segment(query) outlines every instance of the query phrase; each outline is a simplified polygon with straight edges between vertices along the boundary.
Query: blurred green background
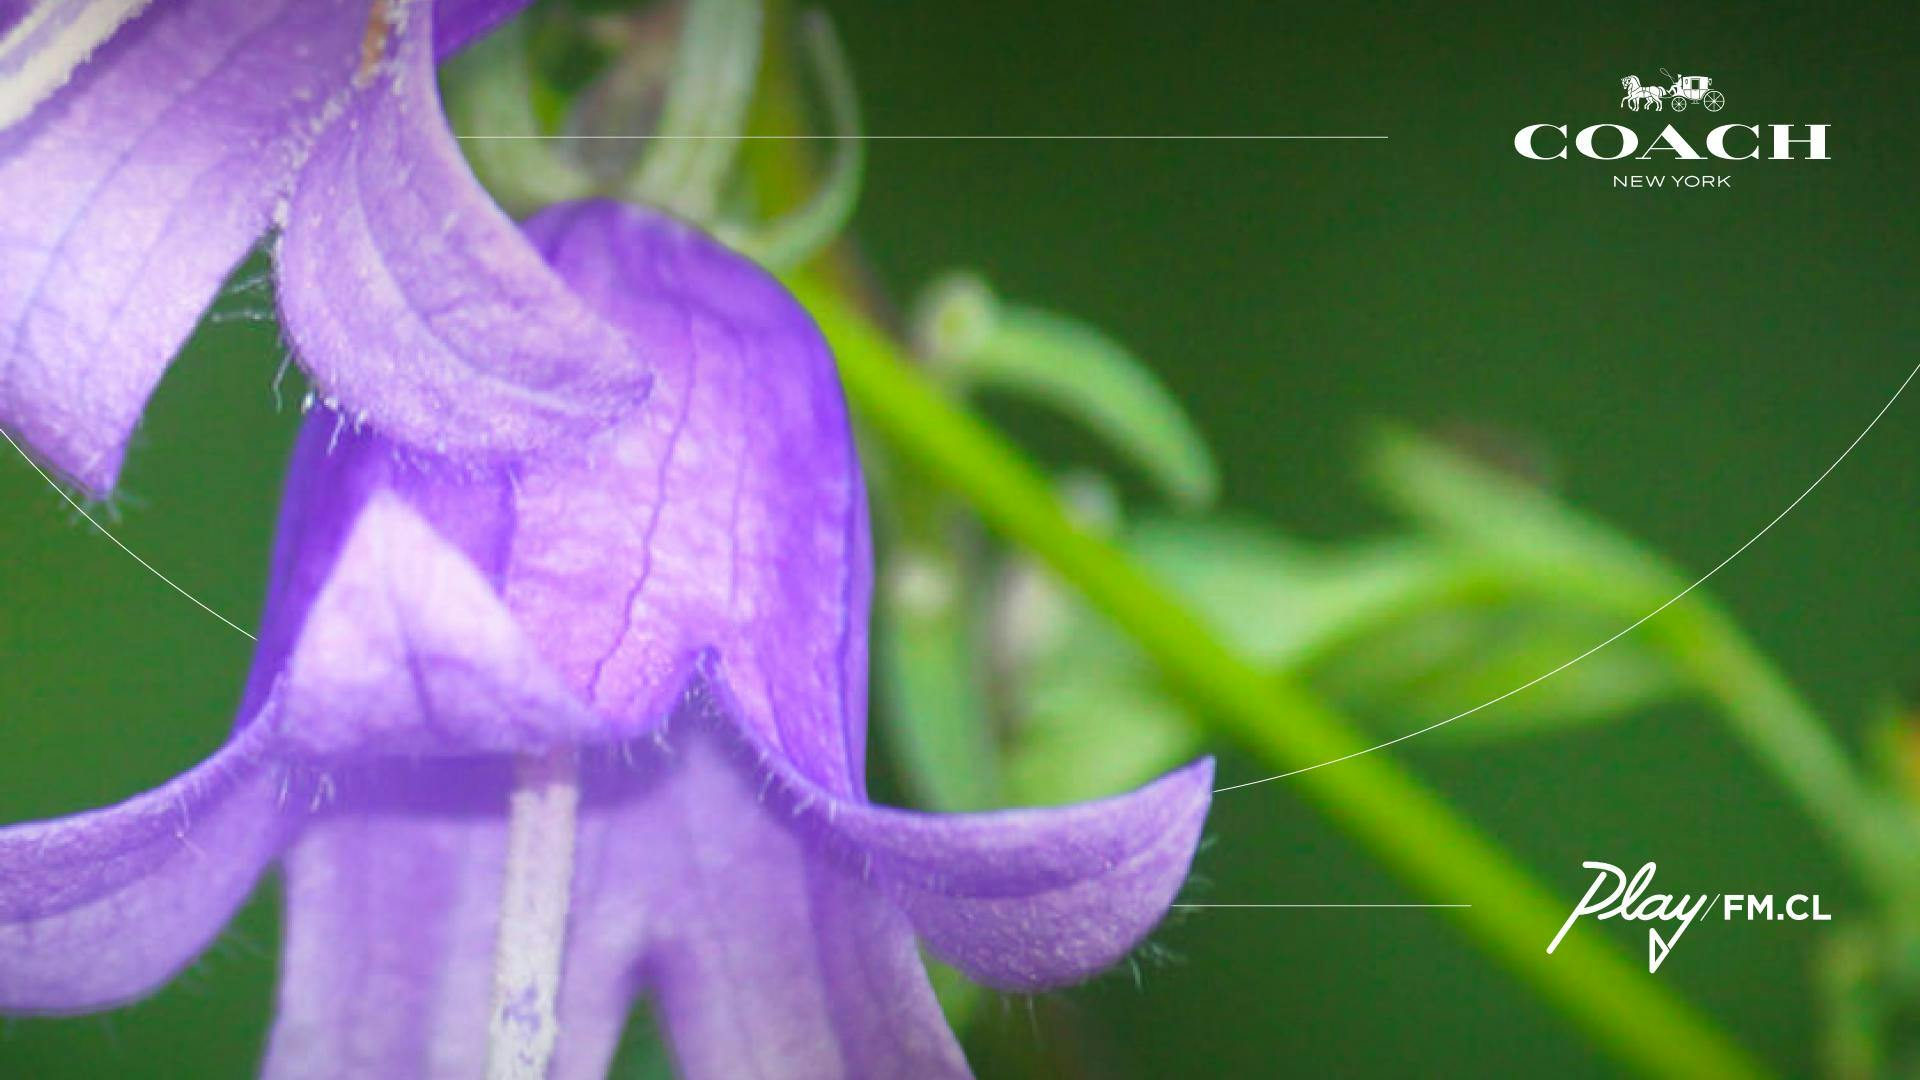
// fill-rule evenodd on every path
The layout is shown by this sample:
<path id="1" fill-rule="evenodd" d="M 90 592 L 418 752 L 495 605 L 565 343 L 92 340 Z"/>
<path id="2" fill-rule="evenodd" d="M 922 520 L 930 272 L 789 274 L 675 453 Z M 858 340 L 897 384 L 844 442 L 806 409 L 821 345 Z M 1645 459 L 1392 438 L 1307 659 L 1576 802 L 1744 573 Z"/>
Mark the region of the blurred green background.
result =
<path id="1" fill-rule="evenodd" d="M 859 76 L 868 131 L 886 134 L 1380 133 L 1387 142 L 889 141 L 871 143 L 858 235 L 883 285 L 901 298 L 950 265 L 981 269 L 1006 293 L 1086 318 L 1144 355 L 1197 417 L 1223 463 L 1226 505 L 1308 538 L 1346 538 L 1386 523 L 1353 478 L 1357 436 L 1369 419 L 1493 425 L 1547 449 L 1566 496 L 1699 573 L 1717 563 L 1801 492 L 1882 405 L 1914 363 L 1915 287 L 1910 9 L 1685 4 L 1429 5 L 830 3 Z M 1189 1075 L 1607 1073 L 1613 1066 L 1430 910 L 1199 912 L 1159 932 L 1178 960 L 1039 1001 L 989 1009 L 972 1040 L 982 1074 Z M 1423 740 L 1393 750 L 1573 903 L 1590 879 L 1581 861 L 1660 862 L 1661 885 L 1682 891 L 1821 892 L 1833 923 L 1697 926 L 1658 974 L 1785 1073 L 1813 1070 L 1817 1019 L 1812 967 L 1822 935 L 1860 914 L 1857 891 L 1797 812 L 1703 707 L 1672 706 L 1583 732 L 1486 746 Z M 248 645 L 96 536 L 20 460 L 0 461 L 1 822 L 56 815 L 114 801 L 169 778 L 220 743 L 248 661 Z M 1809 501 L 1712 583 L 1716 593 L 1850 741 L 1920 672 L 1920 561 L 1914 559 L 1920 400 L 1905 400 Z M 297 421 L 298 374 L 278 409 L 271 387 L 283 354 L 261 293 L 227 297 L 163 385 L 131 457 L 115 527 L 128 544 L 219 611 L 248 626 L 257 614 L 279 474 Z M 275 929 L 268 896 L 179 982 L 150 1002 L 109 1016 L 8 1022 L 0 1039 L 0 1077 L 243 1075 L 257 1059 L 270 1007 Z M 1611 172 L 1677 170 L 1518 159 L 1512 133 L 1529 122 L 1711 126 L 1702 113 L 1636 118 L 1616 109 L 1623 74 L 1653 82 L 1660 68 L 1710 75 L 1729 98 L 1724 123 L 1830 122 L 1830 161 L 1716 163 L 1732 190 L 1614 191 Z M 1279 782 L 1219 797 L 1199 867 L 1213 902 L 1416 901 Z M 1049 465 L 1112 464 L 1093 446 L 1018 408 L 995 413 Z M 1228 753 L 1226 783 L 1267 771 Z M 1641 927 L 1602 930 L 1637 956 Z"/>

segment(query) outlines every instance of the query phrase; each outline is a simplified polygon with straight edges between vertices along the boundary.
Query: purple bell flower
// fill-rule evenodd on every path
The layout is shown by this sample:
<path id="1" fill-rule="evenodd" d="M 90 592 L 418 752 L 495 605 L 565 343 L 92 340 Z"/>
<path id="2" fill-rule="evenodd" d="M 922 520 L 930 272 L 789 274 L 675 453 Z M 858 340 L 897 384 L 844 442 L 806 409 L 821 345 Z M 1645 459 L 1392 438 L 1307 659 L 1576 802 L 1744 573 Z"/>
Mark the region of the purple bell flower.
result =
<path id="1" fill-rule="evenodd" d="M 469 172 L 439 109 L 433 62 L 524 5 L 525 0 L 150 0 L 0 0 L 0 83 L 0 426 L 94 495 L 113 488 L 131 432 L 157 382 L 233 267 L 274 226 L 282 326 L 324 399 L 398 440 L 476 462 L 496 461 L 605 426 L 644 389 L 657 343 L 619 332 L 586 308 L 527 244 Z"/>
<path id="2" fill-rule="evenodd" d="M 512 460 L 478 465 L 408 448 L 323 409 L 309 417 L 290 475 L 259 649 L 232 740 L 209 761 L 165 786 L 112 809 L 0 830 L 0 1011 L 54 1012 L 102 1008 L 146 994 L 203 950 L 270 863 L 285 873 L 285 944 L 278 1009 L 264 1071 L 271 1077 L 475 1077 L 484 1071 L 503 902 L 512 905 L 509 802 L 530 791 L 513 762 L 573 760 L 578 804 L 556 1010 L 507 1019 L 556 1028 L 552 1077 L 602 1076 L 635 997 L 649 997 L 683 1074 L 694 1077 L 964 1077 L 968 1068 L 931 992 L 915 942 L 989 986 L 1031 992 L 1078 981 L 1122 958 L 1163 915 L 1187 873 L 1210 798 L 1212 761 L 1200 761 L 1126 796 L 1073 807 L 937 816 L 871 805 L 863 777 L 870 553 L 864 490 L 832 358 L 811 320 L 770 276 L 691 228 L 661 215 L 602 201 L 555 207 L 525 224 L 529 247 L 594 317 L 658 349 L 649 396 L 613 427 Z"/>

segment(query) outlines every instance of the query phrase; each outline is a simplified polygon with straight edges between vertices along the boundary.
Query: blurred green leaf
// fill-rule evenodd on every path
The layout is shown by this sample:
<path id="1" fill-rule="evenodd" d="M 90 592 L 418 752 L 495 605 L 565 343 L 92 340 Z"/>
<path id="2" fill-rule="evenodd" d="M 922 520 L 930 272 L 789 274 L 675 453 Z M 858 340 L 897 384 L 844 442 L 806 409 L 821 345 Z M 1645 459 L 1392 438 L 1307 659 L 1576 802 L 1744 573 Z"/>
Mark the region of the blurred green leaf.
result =
<path id="1" fill-rule="evenodd" d="M 1601 642 L 1615 627 L 1596 616 L 1524 603 L 1505 602 L 1445 608 L 1417 614 L 1350 643 L 1313 675 L 1314 683 L 1355 711 L 1374 718 L 1387 733 L 1397 733 L 1473 710 L 1537 679 Z M 1658 652 L 1638 642 L 1624 639 L 1445 730 L 1452 739 L 1477 739 L 1539 733 L 1617 718 L 1677 696 L 1683 688 L 1680 677 Z"/>
<path id="2" fill-rule="evenodd" d="M 1618 626 L 1595 614 L 1514 597 L 1487 565 L 1462 552 L 1412 538 L 1377 540 L 1324 549 L 1294 543 L 1256 526 L 1211 522 L 1161 522 L 1139 529 L 1130 546 L 1247 655 L 1308 677 L 1335 699 L 1395 732 L 1472 709 L 1540 677 L 1609 636 Z M 1460 736 L 1498 736 L 1541 731 L 1619 716 L 1678 694 L 1680 679 L 1658 653 L 1638 642 L 1624 640 L 1477 715 L 1457 730 Z"/>
<path id="3" fill-rule="evenodd" d="M 1331 547 L 1308 546 L 1248 522 L 1168 519 L 1142 523 L 1129 533 L 1126 545 L 1239 651 L 1276 670 L 1308 679 L 1330 697 L 1392 734 L 1475 708 L 1562 665 L 1617 629 L 1601 615 L 1541 601 L 1457 549 L 1416 538 L 1392 538 Z M 1193 751 L 1198 724 L 1150 676 L 1144 660 L 1088 613 L 1077 610 L 1026 670 L 1019 744 L 1009 769 L 1012 785 L 1025 799 L 1108 794 L 1172 766 Z M 1495 737 L 1544 732 L 1621 716 L 1678 695 L 1683 683 L 1662 654 L 1639 642 L 1623 640 L 1457 726 L 1458 737 Z"/>
<path id="4" fill-rule="evenodd" d="M 1018 805 L 1041 805 L 1085 801 L 1129 790 L 1195 756 L 1202 749 L 1202 731 L 1142 664 L 1125 662 L 1121 665 L 1058 667 L 1027 690 L 1008 762 L 1007 781 L 1011 801 Z"/>
<path id="5" fill-rule="evenodd" d="M 1573 592 L 1597 601 L 1600 606 L 1643 613 L 1673 597 L 1690 582 L 1665 562 L 1597 520 L 1564 503 L 1548 492 L 1482 463 L 1442 442 L 1398 427 L 1382 427 L 1370 441 L 1365 458 L 1366 477 L 1391 505 L 1426 527 L 1485 556 L 1511 576 L 1561 592 Z"/>
<path id="6" fill-rule="evenodd" d="M 1718 704 L 1731 727 L 1853 862 L 1863 879 L 1901 902 L 1920 893 L 1920 862 L 1911 815 L 1898 812 L 1866 781 L 1834 731 L 1727 613 L 1696 587 L 1706 579 L 1684 576 L 1652 550 L 1533 486 L 1438 443 L 1402 430 L 1386 429 L 1372 441 L 1368 473 L 1391 502 L 1442 537 L 1499 571 L 1503 583 L 1546 604 L 1609 615 L 1596 640 L 1568 655 L 1585 657 L 1552 680 L 1558 681 L 1626 646 L 1656 648 L 1690 685 Z M 1603 641 L 1607 647 L 1587 657 L 1585 652 Z M 1642 634 L 1625 633 L 1649 622 Z"/>
<path id="7" fill-rule="evenodd" d="M 1129 459 L 1174 500 L 1186 506 L 1208 506 L 1218 494 L 1218 469 L 1203 437 L 1178 402 L 1147 365 L 1119 343 L 1084 322 L 1033 307 L 995 300 L 983 282 L 970 275 L 955 275 L 933 285 L 921 307 L 919 339 L 931 349 L 932 358 L 962 389 L 998 391 L 1043 403 L 1079 421 Z"/>
<path id="8" fill-rule="evenodd" d="M 1245 655 L 1275 668 L 1290 669 L 1365 626 L 1391 617 L 1392 611 L 1468 585 L 1458 567 L 1430 545 L 1407 539 L 1365 541 L 1341 547 L 1319 548 L 1291 540 L 1271 529 L 1244 520 L 1145 520 L 1128 535 L 1127 546 Z"/>
<path id="9" fill-rule="evenodd" d="M 907 783 L 919 806 L 946 812 L 990 809 L 1000 805 L 1002 795 L 997 746 L 983 695 L 972 617 L 958 561 L 923 549 L 904 548 L 888 559 L 876 598 L 879 616 L 873 647 L 880 688 L 888 707 L 882 711 Z"/>

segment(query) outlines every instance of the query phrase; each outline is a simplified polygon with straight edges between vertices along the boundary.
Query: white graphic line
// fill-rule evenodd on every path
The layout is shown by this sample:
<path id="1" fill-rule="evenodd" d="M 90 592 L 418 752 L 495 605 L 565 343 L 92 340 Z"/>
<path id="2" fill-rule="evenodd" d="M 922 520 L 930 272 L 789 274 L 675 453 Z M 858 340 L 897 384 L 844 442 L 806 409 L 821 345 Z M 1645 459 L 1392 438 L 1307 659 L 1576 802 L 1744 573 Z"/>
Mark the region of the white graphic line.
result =
<path id="1" fill-rule="evenodd" d="M 1654 618 L 1701 586 L 1762 538 L 1803 502 L 1843 463 L 1889 411 L 1920 372 L 1920 365 L 1915 366 L 1877 413 L 1821 474 L 1766 525 L 1703 575 L 1667 601 L 1594 646 L 1554 668 L 1502 694 L 1455 715 L 1366 748 L 1302 768 L 1214 789 L 1214 795 L 1290 778 L 1386 749 L 1473 715 L 1553 677 L 1603 649 Z M 251 641 L 255 636 L 226 618 L 155 568 L 104 527 L 30 457 L 3 429 L 0 435 L 54 491 L 100 533 L 173 590 Z M 1172 905 L 1176 907 L 1285 907 L 1289 905 Z M 1394 906 L 1463 907 L 1471 905 L 1348 905 L 1388 907 Z M 1334 905 L 1290 905 L 1304 907 Z"/>
<path id="2" fill-rule="evenodd" d="M 822 133 L 811 134 L 704 135 L 700 134 L 667 134 L 653 135 L 631 134 L 480 134 L 455 136 L 464 141 L 598 141 L 651 140 L 834 141 L 856 140 L 869 141 L 1325 141 L 1388 140 L 1390 136 L 1378 134 L 1335 135 L 1249 134 L 1089 134 L 1070 135 L 1024 134 L 959 134 L 945 135 Z"/>
<path id="3" fill-rule="evenodd" d="M 1474 907 L 1469 903 L 1172 903 L 1166 907 L 1187 907 L 1191 909 L 1224 909 L 1231 906 L 1237 909 L 1280 909 L 1284 907 L 1429 907 Z"/>
<path id="4" fill-rule="evenodd" d="M 26 453 L 4 430 L 0 428 L 0 435 L 54 491 L 100 533 L 164 583 L 209 614 L 250 640 L 257 640 L 253 634 L 240 627 L 200 600 L 149 563 L 109 531 Z"/>
<path id="5" fill-rule="evenodd" d="M 1500 695 L 1455 715 L 1370 747 L 1299 769 L 1215 789 L 1217 794 L 1288 778 L 1347 761 L 1396 745 L 1474 714 L 1530 688 L 1562 672 L 1618 640 L 1669 608 L 1710 579 L 1764 536 L 1815 490 L 1854 451 L 1898 400 L 1920 371 L 1920 365 L 1916 365 L 1887 401 L 1859 433 L 1821 474 L 1784 509 L 1749 539 L 1698 579 L 1665 602 L 1603 641 L 1556 667 Z"/>

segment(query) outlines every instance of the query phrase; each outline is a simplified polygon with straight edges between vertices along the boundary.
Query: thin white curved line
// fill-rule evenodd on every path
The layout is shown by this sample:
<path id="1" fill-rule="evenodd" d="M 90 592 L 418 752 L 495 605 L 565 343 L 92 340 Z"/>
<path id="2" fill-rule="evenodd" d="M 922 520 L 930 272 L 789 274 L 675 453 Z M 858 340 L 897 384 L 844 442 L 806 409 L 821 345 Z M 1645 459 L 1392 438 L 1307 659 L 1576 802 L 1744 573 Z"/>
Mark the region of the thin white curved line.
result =
<path id="1" fill-rule="evenodd" d="M 1470 716 L 1545 681 L 1605 648 L 1668 609 L 1710 579 L 1764 536 L 1803 501 L 1841 464 L 1878 424 L 1920 372 L 1920 365 L 1916 365 L 1877 413 L 1839 455 L 1806 489 L 1754 535 L 1697 580 L 1648 613 L 1601 642 L 1554 668 L 1500 695 L 1455 715 L 1367 748 L 1312 765 L 1259 779 L 1216 788 L 1214 795 L 1292 777 L 1351 760 L 1388 748 Z"/>
<path id="2" fill-rule="evenodd" d="M 102 535 L 167 585 L 209 614 L 250 640 L 257 640 L 255 635 L 240 627 L 203 602 L 164 574 L 131 549 L 98 521 L 63 487 L 31 458 L 21 446 L 0 427 L 0 439 L 4 439 L 52 489 Z"/>
<path id="3" fill-rule="evenodd" d="M 1795 509 L 1843 463 L 1889 411 L 1920 372 L 1920 365 L 1916 365 L 1875 415 L 1824 471 L 1768 523 L 1721 561 L 1668 600 L 1594 646 L 1538 676 L 1476 706 L 1426 726 L 1363 749 L 1305 767 L 1258 779 L 1215 788 L 1214 795 L 1290 778 L 1386 749 L 1473 715 L 1518 694 L 1570 668 L 1640 627 L 1700 587 L 1761 539 Z M 50 487 L 94 528 L 151 573 L 192 603 L 250 640 L 256 637 L 213 609 L 143 559 L 96 520 L 1 428 L 0 439 L 4 439 Z"/>

